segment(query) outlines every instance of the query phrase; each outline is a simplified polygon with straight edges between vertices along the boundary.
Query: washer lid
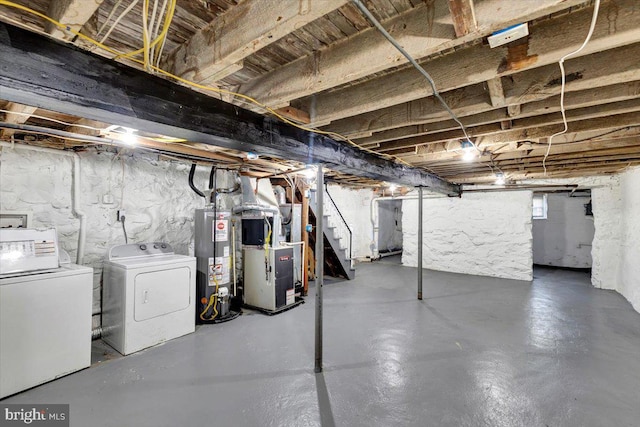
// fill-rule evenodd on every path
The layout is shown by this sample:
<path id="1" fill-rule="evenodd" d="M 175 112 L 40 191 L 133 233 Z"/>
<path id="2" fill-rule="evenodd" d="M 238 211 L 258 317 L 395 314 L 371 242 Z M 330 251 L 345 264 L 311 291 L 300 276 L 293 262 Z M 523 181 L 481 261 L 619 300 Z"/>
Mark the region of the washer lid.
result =
<path id="1" fill-rule="evenodd" d="M 118 259 L 112 259 L 108 262 L 114 265 L 119 266 L 125 269 L 129 269 L 145 267 L 161 266 L 191 261 L 195 261 L 197 258 L 183 255 L 170 254 L 166 255 L 154 255 L 134 257 Z"/>
<path id="2" fill-rule="evenodd" d="M 56 269 L 46 270 L 0 275 L 0 285 L 6 285 L 16 283 L 59 278 L 84 274 L 93 274 L 93 268 L 75 264 L 66 264 Z"/>

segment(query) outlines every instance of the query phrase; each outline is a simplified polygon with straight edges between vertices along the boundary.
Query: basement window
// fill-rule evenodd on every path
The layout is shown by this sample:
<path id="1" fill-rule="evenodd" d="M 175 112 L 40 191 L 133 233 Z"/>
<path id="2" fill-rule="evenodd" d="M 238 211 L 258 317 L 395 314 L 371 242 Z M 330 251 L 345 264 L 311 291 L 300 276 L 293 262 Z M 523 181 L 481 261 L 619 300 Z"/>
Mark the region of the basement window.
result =
<path id="1" fill-rule="evenodd" d="M 532 211 L 533 215 L 532 214 L 533 219 L 547 219 L 547 208 L 548 210 L 547 201 L 547 194 L 533 194 L 533 207 Z"/>

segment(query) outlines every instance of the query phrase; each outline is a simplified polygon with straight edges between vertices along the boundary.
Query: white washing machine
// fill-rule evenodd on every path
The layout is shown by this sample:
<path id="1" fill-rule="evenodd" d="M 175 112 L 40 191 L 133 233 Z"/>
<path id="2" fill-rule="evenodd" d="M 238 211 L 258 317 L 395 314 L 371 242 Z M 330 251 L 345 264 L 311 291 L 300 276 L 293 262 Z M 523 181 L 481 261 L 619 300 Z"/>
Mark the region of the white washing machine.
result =
<path id="1" fill-rule="evenodd" d="M 0 262 L 5 273 L 0 275 L 0 398 L 5 397 L 90 366 L 91 360 L 91 326 L 93 283 L 93 268 L 71 264 L 58 265 L 58 250 L 55 230 L 0 229 Z"/>
<path id="2" fill-rule="evenodd" d="M 160 242 L 122 245 L 111 248 L 108 261 L 104 264 L 103 289 L 103 340 L 124 355 L 130 354 L 195 331 L 195 294 L 196 258 L 175 254 L 169 244 Z"/>

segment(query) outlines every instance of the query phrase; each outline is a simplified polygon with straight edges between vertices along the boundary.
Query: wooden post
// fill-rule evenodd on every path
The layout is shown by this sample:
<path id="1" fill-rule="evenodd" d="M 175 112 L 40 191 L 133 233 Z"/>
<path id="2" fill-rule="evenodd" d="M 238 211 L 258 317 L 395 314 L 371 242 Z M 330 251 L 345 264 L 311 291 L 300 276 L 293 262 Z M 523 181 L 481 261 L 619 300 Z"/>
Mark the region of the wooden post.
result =
<path id="1" fill-rule="evenodd" d="M 306 250 L 303 256 L 303 264 L 304 268 L 303 281 L 303 294 L 305 297 L 308 293 L 308 283 L 311 272 L 310 266 L 314 265 L 308 261 L 314 258 L 310 254 L 312 250 L 309 245 L 309 236 L 306 230 L 309 216 L 309 199 L 306 197 L 307 187 L 304 183 L 300 187 L 302 203 L 301 216 L 301 226 L 302 228 L 301 233 L 302 239 L 305 243 Z"/>

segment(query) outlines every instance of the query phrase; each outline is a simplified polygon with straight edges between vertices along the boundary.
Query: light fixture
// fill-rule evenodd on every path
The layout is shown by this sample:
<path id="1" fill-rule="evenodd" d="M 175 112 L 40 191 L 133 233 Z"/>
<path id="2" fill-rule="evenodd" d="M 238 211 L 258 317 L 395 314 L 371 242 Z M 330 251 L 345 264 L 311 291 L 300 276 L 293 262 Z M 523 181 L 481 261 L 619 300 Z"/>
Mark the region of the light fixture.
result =
<path id="1" fill-rule="evenodd" d="M 247 160 L 256 160 L 260 157 L 259 156 L 257 153 L 251 152 L 247 152 L 246 157 Z"/>
<path id="2" fill-rule="evenodd" d="M 504 173 L 500 172 L 498 172 L 494 175 L 496 176 L 495 184 L 498 185 L 504 185 L 505 183 L 505 178 Z"/>
<path id="3" fill-rule="evenodd" d="M 135 134 L 136 130 L 129 128 L 125 127 L 121 127 L 126 131 L 124 133 L 120 134 L 121 136 L 121 141 L 125 144 L 131 146 L 135 146 L 137 143 L 137 138 Z"/>
<path id="4" fill-rule="evenodd" d="M 463 150 L 463 155 L 462 159 L 466 162 L 470 162 L 474 160 L 476 157 L 476 150 L 473 144 L 470 140 L 466 140 L 461 142 L 461 146 Z"/>
<path id="5" fill-rule="evenodd" d="M 390 184 L 389 187 L 389 189 L 393 195 L 393 192 L 397 189 L 397 185 L 395 184 Z"/>
<path id="6" fill-rule="evenodd" d="M 312 179 L 316 176 L 317 172 L 317 170 L 315 166 L 313 165 L 306 165 L 306 169 L 303 170 L 302 173 L 307 179 Z"/>

